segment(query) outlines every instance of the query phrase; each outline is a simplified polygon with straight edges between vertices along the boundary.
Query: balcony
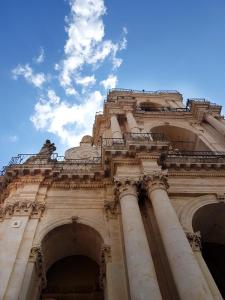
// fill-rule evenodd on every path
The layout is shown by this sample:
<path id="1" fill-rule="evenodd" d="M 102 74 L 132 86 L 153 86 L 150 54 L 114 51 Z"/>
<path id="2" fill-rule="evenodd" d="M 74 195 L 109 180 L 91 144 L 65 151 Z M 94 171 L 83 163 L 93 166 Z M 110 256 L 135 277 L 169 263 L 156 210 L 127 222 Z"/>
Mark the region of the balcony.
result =
<path id="1" fill-rule="evenodd" d="M 150 107 L 152 106 L 146 107 L 148 106 L 144 107 L 139 106 L 139 107 L 136 108 L 136 112 L 146 113 L 151 112 L 158 112 L 156 113 L 161 112 L 168 113 L 168 112 L 172 113 L 183 112 L 190 112 L 190 109 L 187 107 L 183 108 L 179 108 L 163 107 Z"/>
<path id="2" fill-rule="evenodd" d="M 160 162 L 164 169 L 165 168 L 214 168 L 216 169 L 221 168 L 225 168 L 225 152 L 215 151 L 193 151 L 177 150 L 175 151 L 169 151 L 161 154 Z"/>
<path id="3" fill-rule="evenodd" d="M 33 173 L 37 173 L 42 171 L 46 173 L 53 172 L 54 174 L 65 173 L 85 173 L 93 171 L 99 171 L 101 164 L 101 157 L 96 157 L 92 160 L 78 159 L 67 159 L 63 156 L 59 156 L 57 153 L 53 153 L 49 158 L 45 155 L 35 154 L 19 154 L 11 159 L 7 166 L 4 166 L 1 171 L 0 176 L 17 174 L 19 173 L 26 174 Z"/>

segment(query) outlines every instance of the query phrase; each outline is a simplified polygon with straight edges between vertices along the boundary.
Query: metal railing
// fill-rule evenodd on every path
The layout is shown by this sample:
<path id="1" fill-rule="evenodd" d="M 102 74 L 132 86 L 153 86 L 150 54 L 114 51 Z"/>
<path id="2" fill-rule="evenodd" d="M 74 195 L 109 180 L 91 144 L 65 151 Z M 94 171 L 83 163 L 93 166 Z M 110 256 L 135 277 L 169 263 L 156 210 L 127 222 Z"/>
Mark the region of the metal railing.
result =
<path id="1" fill-rule="evenodd" d="M 109 90 L 108 94 L 114 92 L 118 92 L 131 93 L 135 93 L 152 94 L 163 94 L 168 93 L 172 94 L 176 93 L 177 94 L 181 94 L 178 91 L 174 90 L 163 90 L 151 91 L 147 91 L 143 89 L 144 90 L 136 90 L 120 88 L 114 88 Z"/>
<path id="2" fill-rule="evenodd" d="M 168 141 L 163 133 L 142 133 L 136 133 L 126 132 L 128 133 L 124 133 L 124 139 L 127 141 L 133 140 L 136 141 L 164 141 Z"/>
<path id="3" fill-rule="evenodd" d="M 179 108 L 163 107 L 140 107 L 142 106 L 136 108 L 137 113 L 138 112 L 190 112 L 190 109 L 187 107 L 183 108 Z"/>
<path id="4" fill-rule="evenodd" d="M 13 157 L 12 157 L 7 166 L 4 166 L 0 172 L 0 176 L 3 176 L 6 172 L 9 169 L 13 167 L 16 168 L 20 168 L 21 166 L 26 167 L 41 167 L 48 166 L 50 165 L 55 167 L 62 168 L 63 165 L 70 166 L 75 166 L 79 167 L 83 166 L 100 165 L 101 163 L 101 157 L 95 157 L 94 156 L 92 160 L 86 159 L 67 159 L 66 160 L 64 156 L 60 156 L 56 153 L 53 153 L 53 154 L 49 156 L 38 154 L 18 154 L 17 156 Z"/>
<path id="5" fill-rule="evenodd" d="M 225 152 L 215 151 L 188 151 L 182 150 L 180 151 L 169 151 L 166 153 L 162 153 L 161 158 L 162 165 L 175 164 L 197 164 L 201 163 L 205 164 L 210 163 L 208 164 L 217 163 L 225 163 Z"/>

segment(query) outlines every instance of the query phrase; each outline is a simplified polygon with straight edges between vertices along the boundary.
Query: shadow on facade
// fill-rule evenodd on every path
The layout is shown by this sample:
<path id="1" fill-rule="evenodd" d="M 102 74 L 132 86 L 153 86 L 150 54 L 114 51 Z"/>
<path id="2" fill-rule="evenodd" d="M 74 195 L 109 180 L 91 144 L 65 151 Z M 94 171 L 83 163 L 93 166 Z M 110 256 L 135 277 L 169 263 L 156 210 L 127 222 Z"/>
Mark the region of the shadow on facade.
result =
<path id="1" fill-rule="evenodd" d="M 195 232 L 200 231 L 202 239 L 202 254 L 205 261 L 220 291 L 221 295 L 225 298 L 225 235 L 224 231 L 225 225 L 225 203 L 220 203 L 218 204 L 213 204 L 207 205 L 199 209 L 195 214 L 193 218 L 193 228 Z"/>
<path id="2" fill-rule="evenodd" d="M 104 300 L 104 284 L 105 278 L 103 262 L 101 258 L 101 254 L 103 242 L 99 234 L 92 228 L 86 225 L 79 223 L 75 222 L 57 227 L 49 232 L 44 238 L 41 246 L 42 250 L 45 281 L 38 289 L 39 291 L 36 299 L 67 300 L 74 300 L 78 299 L 87 300 Z M 38 288 L 33 286 L 33 293 Z"/>

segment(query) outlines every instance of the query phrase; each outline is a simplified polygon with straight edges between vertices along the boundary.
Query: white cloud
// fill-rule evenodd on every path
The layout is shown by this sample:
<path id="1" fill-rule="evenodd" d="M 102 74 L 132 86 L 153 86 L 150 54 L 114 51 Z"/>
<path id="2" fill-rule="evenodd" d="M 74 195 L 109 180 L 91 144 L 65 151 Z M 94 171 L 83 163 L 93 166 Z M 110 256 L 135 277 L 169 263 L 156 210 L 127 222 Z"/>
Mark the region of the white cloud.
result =
<path id="1" fill-rule="evenodd" d="M 13 77 L 16 81 L 20 75 L 21 76 L 25 78 L 27 82 L 31 83 L 32 84 L 36 87 L 41 88 L 46 81 L 47 79 L 44 73 L 34 73 L 32 69 L 28 64 L 24 65 L 19 65 L 15 68 L 12 71 Z"/>
<path id="2" fill-rule="evenodd" d="M 118 79 L 117 81 L 117 76 L 110 74 L 107 79 L 104 80 L 99 83 L 103 86 L 104 86 L 105 89 L 111 89 L 116 87 L 117 83 Z"/>
<path id="3" fill-rule="evenodd" d="M 81 85 L 85 87 L 90 86 L 88 85 L 92 85 L 96 83 L 96 80 L 94 75 L 90 76 L 80 77 L 76 79 L 76 83 Z"/>
<path id="4" fill-rule="evenodd" d="M 17 142 L 19 139 L 17 135 L 11 135 L 13 136 L 9 136 L 9 141 L 13 143 Z"/>
<path id="5" fill-rule="evenodd" d="M 112 64 L 114 69 L 118 68 L 122 63 L 122 59 L 117 58 L 117 52 L 126 48 L 126 40 L 125 36 L 128 30 L 123 29 L 123 37 L 121 41 L 117 43 L 114 43 L 110 40 L 104 40 L 104 26 L 102 17 L 107 12 L 103 0 L 70 0 L 71 14 L 67 19 L 67 27 L 66 29 L 68 36 L 64 49 L 65 59 L 60 63 L 55 65 L 55 67 L 60 73 L 59 77 L 60 83 L 66 90 L 73 87 L 74 79 L 78 74 L 83 69 L 85 65 L 91 65 L 95 67 L 103 62 L 107 57 L 111 57 Z"/>
<path id="6" fill-rule="evenodd" d="M 66 18 L 67 26 L 66 24 L 67 39 L 64 46 L 64 54 L 62 60 L 54 64 L 54 69 L 52 75 L 46 75 L 43 73 L 35 73 L 32 69 L 29 64 L 23 65 L 19 65 L 12 71 L 14 79 L 18 79 L 20 75 L 36 87 L 42 88 L 42 95 L 38 100 L 34 108 L 34 112 L 30 119 L 37 130 L 47 131 L 56 135 L 60 138 L 63 144 L 70 147 L 79 144 L 82 136 L 90 133 L 92 128 L 95 116 L 95 112 L 102 109 L 103 96 L 96 86 L 107 89 L 114 88 L 117 83 L 117 76 L 113 74 L 121 65 L 123 60 L 118 57 L 118 52 L 128 47 L 126 37 L 127 29 L 123 28 L 122 36 L 118 42 L 114 42 L 109 39 L 105 39 L 105 30 L 103 20 L 106 10 L 103 0 L 69 0 L 70 10 L 70 16 Z M 66 95 L 69 96 L 69 102 L 61 99 L 55 92 L 56 87 L 52 88 L 51 84 L 55 83 L 54 79 L 57 74 L 58 82 L 63 89 Z M 109 71 L 105 68 L 107 78 L 99 83 L 96 70 L 103 65 L 106 60 Z M 45 57 L 44 49 L 42 47 L 38 56 L 34 61 L 40 64 L 44 61 Z M 47 81 L 49 85 L 48 90 L 45 84 Z"/>
<path id="7" fill-rule="evenodd" d="M 69 146 L 73 146 L 77 145 L 80 141 L 82 136 L 86 134 L 90 134 L 91 129 L 93 124 L 95 112 L 101 109 L 103 97 L 99 91 L 96 91 L 89 94 L 82 104 L 70 104 L 64 101 L 60 101 L 58 96 L 56 96 L 55 92 L 51 90 L 52 91 L 48 91 L 48 95 L 46 99 L 40 99 L 35 106 L 35 114 L 30 118 L 37 130 L 46 130 L 51 133 L 58 135 L 63 143 Z M 52 101 L 52 97 L 57 99 L 57 101 Z"/>
<path id="8" fill-rule="evenodd" d="M 40 64 L 44 62 L 45 57 L 45 53 L 43 48 L 41 47 L 39 51 L 39 55 L 35 58 L 34 59 L 37 64 Z"/>

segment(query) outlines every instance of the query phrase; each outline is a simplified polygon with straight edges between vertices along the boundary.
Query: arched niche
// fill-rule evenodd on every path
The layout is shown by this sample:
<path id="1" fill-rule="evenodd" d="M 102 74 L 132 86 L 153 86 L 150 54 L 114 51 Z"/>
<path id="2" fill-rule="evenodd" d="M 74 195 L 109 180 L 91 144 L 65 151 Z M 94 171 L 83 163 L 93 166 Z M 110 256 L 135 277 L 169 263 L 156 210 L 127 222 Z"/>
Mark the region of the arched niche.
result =
<path id="1" fill-rule="evenodd" d="M 148 112 L 155 111 L 160 111 L 164 108 L 165 110 L 166 108 L 161 105 L 157 103 L 151 102 L 142 102 L 138 104 L 138 108 L 139 110 Z"/>
<path id="2" fill-rule="evenodd" d="M 200 231 L 201 235 L 202 249 L 202 255 L 213 277 L 216 284 L 220 291 L 221 295 L 225 298 L 225 203 L 213 203 L 201 207 L 197 210 L 193 216 L 192 224 L 194 232 Z"/>
<path id="3" fill-rule="evenodd" d="M 40 245 L 41 253 L 36 260 L 35 264 L 40 264 L 38 270 L 33 277 L 29 291 L 29 295 L 32 295 L 33 299 L 43 299 L 66 300 L 71 299 L 94 300 L 104 300 L 104 289 L 106 282 L 106 268 L 103 250 L 105 246 L 102 237 L 95 229 L 88 225 L 80 223 L 75 220 L 73 222 L 55 227 L 48 231 L 42 239 Z M 40 273 L 42 273 L 40 281 Z"/>
<path id="4" fill-rule="evenodd" d="M 169 141 L 171 142 L 171 147 L 172 145 L 173 149 L 189 151 L 209 151 L 210 149 L 202 140 L 197 134 L 190 130 L 176 126 L 170 125 L 160 125 L 162 126 L 157 126 L 152 128 L 151 131 L 153 133 L 159 133 L 164 134 L 165 138 Z"/>

